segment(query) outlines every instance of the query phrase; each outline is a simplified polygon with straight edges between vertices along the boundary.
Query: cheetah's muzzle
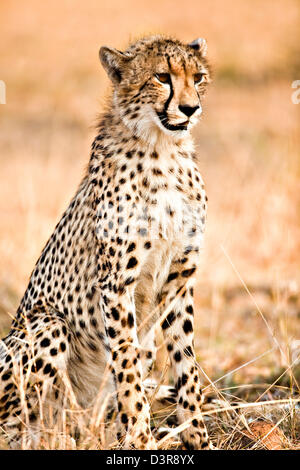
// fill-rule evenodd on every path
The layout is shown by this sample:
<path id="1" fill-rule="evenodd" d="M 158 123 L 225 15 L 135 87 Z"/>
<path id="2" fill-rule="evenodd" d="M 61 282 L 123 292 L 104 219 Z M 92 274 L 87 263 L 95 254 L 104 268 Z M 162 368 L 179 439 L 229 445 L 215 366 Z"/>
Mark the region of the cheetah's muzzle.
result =
<path id="1" fill-rule="evenodd" d="M 162 112 L 157 112 L 158 118 L 159 116 L 160 121 L 165 128 L 171 131 L 180 131 L 187 130 L 188 128 L 189 121 L 188 120 L 180 124 L 174 125 L 168 122 L 168 118 L 166 112 L 164 111 Z"/>

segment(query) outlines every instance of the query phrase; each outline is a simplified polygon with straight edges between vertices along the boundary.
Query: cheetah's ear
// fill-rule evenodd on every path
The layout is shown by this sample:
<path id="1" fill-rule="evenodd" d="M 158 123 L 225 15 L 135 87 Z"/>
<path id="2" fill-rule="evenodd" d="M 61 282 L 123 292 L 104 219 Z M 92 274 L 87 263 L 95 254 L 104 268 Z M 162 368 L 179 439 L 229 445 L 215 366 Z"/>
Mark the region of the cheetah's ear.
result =
<path id="1" fill-rule="evenodd" d="M 119 84 L 122 79 L 122 73 L 131 58 L 132 57 L 119 51 L 113 48 L 108 47 L 104 46 L 100 48 L 99 54 L 100 60 L 109 77 L 114 84 Z"/>
<path id="2" fill-rule="evenodd" d="M 198 51 L 204 57 L 206 56 L 207 50 L 207 44 L 205 39 L 203 38 L 197 38 L 192 42 L 188 44 L 188 46 Z"/>

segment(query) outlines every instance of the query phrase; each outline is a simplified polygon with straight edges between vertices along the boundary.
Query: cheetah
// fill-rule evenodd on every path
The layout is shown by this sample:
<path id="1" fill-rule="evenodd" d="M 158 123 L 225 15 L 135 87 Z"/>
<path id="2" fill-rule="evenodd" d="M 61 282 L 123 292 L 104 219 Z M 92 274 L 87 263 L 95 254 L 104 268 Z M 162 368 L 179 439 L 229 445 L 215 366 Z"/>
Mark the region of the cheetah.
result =
<path id="1" fill-rule="evenodd" d="M 63 405 L 64 389 L 69 386 L 80 407 L 89 408 L 94 402 L 108 366 L 108 377 L 105 383 L 105 394 L 113 393 L 118 416 L 118 437 L 125 449 L 156 449 L 157 443 L 150 426 L 149 383 L 144 380 L 155 359 L 155 338 L 153 325 L 159 323 L 165 339 L 173 375 L 174 389 L 167 387 L 166 395 L 176 397 L 176 416 L 179 424 L 189 423 L 179 436 L 187 449 L 213 449 L 201 414 L 202 394 L 194 350 L 193 317 L 193 284 L 198 265 L 206 218 L 207 199 L 203 182 L 197 165 L 191 130 L 202 114 L 201 103 L 211 76 L 206 56 L 206 41 L 200 38 L 188 44 L 172 38 L 157 35 L 141 39 L 131 44 L 124 52 L 108 47 L 100 47 L 100 60 L 112 84 L 108 105 L 99 122 L 97 134 L 92 144 L 89 164 L 79 187 L 42 252 L 34 268 L 8 335 L 0 343 L 0 424 L 12 443 L 17 443 L 25 423 L 32 430 L 32 441 L 39 439 L 39 400 L 42 395 L 58 413 Z M 25 388 L 23 395 L 18 384 L 21 378 Z M 27 416 L 22 415 L 26 402 Z"/>

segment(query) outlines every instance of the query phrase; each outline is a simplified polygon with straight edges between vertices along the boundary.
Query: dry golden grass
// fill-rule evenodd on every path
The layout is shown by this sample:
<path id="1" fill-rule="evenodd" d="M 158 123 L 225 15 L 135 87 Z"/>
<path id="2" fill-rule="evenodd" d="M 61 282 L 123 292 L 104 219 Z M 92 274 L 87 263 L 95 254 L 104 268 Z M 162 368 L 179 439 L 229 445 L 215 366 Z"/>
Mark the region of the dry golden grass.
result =
<path id="1" fill-rule="evenodd" d="M 88 158 L 90 144 L 95 132 L 92 126 L 101 108 L 108 82 L 97 58 L 99 45 L 106 44 L 122 48 L 130 38 L 149 32 L 171 33 L 185 40 L 200 36 L 207 37 L 215 78 L 205 102 L 205 115 L 195 134 L 199 156 L 199 164 L 206 184 L 209 201 L 209 214 L 205 245 L 196 293 L 197 325 L 195 344 L 207 392 L 221 393 L 221 398 L 241 407 L 238 413 L 212 410 L 208 425 L 218 447 L 229 449 L 271 447 L 275 433 L 275 447 L 293 448 L 300 445 L 300 410 L 296 401 L 299 397 L 300 374 L 299 365 L 300 278 L 299 274 L 300 254 L 300 160 L 299 106 L 291 102 L 291 82 L 300 78 L 299 21 L 300 9 L 298 0 L 208 1 L 190 0 L 187 7 L 170 0 L 155 0 L 148 2 L 111 0 L 111 2 L 56 0 L 47 3 L 29 0 L 21 7 L 17 0 L 0 3 L 0 77 L 7 85 L 7 104 L 0 107 L 0 215 L 0 334 L 6 332 L 38 255 L 79 182 Z M 42 445 L 46 448 L 71 448 L 75 446 L 64 421 L 47 432 Z M 98 424 L 83 424 L 77 448 L 101 448 L 101 418 Z M 164 371 L 166 358 L 162 348 L 156 373 L 158 377 Z M 83 411 L 73 411 L 68 425 L 75 428 Z M 215 381 L 219 392 L 209 383 Z"/>

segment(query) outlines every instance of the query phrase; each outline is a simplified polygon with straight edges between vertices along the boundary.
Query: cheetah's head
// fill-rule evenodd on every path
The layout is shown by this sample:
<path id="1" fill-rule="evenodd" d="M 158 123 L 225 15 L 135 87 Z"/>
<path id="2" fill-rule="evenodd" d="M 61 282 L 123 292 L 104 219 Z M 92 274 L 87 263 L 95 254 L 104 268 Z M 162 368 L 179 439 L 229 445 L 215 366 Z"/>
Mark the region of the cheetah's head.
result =
<path id="1" fill-rule="evenodd" d="M 133 44 L 124 52 L 106 47 L 100 48 L 100 59 L 114 86 L 114 105 L 119 111 L 123 121 L 137 136 L 146 137 L 154 131 L 180 138 L 187 134 L 200 117 L 202 112 L 201 101 L 210 78 L 210 73 L 206 58 L 206 43 L 204 39 L 198 39 L 189 44 L 184 44 L 180 41 L 159 36 L 153 36 L 138 41 Z"/>

